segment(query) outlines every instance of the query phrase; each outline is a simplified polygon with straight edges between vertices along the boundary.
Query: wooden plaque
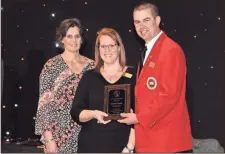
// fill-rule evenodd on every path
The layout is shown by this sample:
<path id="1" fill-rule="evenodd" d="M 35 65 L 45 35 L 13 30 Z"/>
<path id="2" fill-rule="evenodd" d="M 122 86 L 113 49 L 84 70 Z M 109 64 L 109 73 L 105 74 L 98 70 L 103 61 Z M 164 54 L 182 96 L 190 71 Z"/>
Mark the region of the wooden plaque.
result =
<path id="1" fill-rule="evenodd" d="M 104 112 L 108 114 L 109 115 L 106 119 L 105 117 L 104 120 L 116 120 L 121 119 L 123 118 L 119 115 L 122 113 L 129 113 L 130 111 L 130 86 L 131 88 L 130 84 L 121 84 L 117 85 L 109 85 L 105 86 L 104 97 Z"/>

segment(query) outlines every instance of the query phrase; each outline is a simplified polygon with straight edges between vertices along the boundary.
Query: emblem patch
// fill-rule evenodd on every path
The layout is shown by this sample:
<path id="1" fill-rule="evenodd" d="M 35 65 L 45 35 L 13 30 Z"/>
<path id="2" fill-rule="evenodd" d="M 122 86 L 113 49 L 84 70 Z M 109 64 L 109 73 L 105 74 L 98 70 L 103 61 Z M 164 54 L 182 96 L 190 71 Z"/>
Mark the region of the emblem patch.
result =
<path id="1" fill-rule="evenodd" d="M 153 77 L 149 77 L 147 80 L 146 84 L 148 88 L 148 89 L 153 90 L 157 87 L 157 80 Z"/>

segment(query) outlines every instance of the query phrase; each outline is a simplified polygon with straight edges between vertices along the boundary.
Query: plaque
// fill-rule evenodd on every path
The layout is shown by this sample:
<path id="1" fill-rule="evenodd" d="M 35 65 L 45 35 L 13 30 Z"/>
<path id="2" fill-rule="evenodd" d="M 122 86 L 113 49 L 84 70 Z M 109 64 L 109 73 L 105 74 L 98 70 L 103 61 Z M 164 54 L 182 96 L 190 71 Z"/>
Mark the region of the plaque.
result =
<path id="1" fill-rule="evenodd" d="M 104 95 L 104 112 L 108 114 L 108 117 L 105 117 L 104 120 L 116 120 L 121 119 L 123 118 L 119 115 L 122 113 L 129 113 L 130 111 L 130 84 L 120 84 L 118 85 L 109 85 L 105 86 Z"/>

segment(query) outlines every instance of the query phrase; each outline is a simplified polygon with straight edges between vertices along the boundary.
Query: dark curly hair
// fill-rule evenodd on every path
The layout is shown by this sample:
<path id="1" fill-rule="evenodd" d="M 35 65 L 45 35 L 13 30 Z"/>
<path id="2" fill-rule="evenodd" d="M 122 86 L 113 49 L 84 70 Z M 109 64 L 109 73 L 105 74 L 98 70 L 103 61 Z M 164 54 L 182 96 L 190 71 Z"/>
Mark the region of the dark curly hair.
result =
<path id="1" fill-rule="evenodd" d="M 74 27 L 78 27 L 79 29 L 80 34 L 81 38 L 81 46 L 84 42 L 84 34 L 85 30 L 83 25 L 79 19 L 75 18 L 70 18 L 72 19 L 66 19 L 61 22 L 59 26 L 58 28 L 57 26 L 56 33 L 56 43 L 58 43 L 60 48 L 63 49 L 64 49 L 64 44 L 63 46 L 62 40 L 66 35 L 67 32 L 69 28 Z"/>

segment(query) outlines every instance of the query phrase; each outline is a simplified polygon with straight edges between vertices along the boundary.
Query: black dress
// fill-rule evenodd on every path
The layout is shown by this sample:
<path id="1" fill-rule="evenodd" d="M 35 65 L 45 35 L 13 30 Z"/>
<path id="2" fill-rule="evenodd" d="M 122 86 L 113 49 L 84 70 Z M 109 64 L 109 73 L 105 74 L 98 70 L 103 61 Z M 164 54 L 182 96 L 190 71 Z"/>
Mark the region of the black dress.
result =
<path id="1" fill-rule="evenodd" d="M 107 124 L 99 124 L 95 118 L 91 120 L 83 123 L 79 121 L 79 116 L 82 110 L 86 109 L 91 110 L 99 110 L 103 111 L 104 103 L 104 85 L 131 84 L 131 108 L 135 109 L 134 108 L 134 87 L 136 78 L 135 73 L 133 68 L 129 68 L 125 71 L 133 76 L 130 78 L 124 75 L 118 80 L 112 84 L 107 81 L 101 74 L 101 73 L 95 70 L 90 70 L 85 73 L 82 78 L 78 86 L 75 96 L 71 111 L 71 115 L 74 120 L 78 123 L 82 125 L 81 131 L 78 137 L 78 153 L 121 153 L 124 147 L 127 145 L 129 137 L 131 126 L 117 122 L 116 120 L 113 120 Z"/>

